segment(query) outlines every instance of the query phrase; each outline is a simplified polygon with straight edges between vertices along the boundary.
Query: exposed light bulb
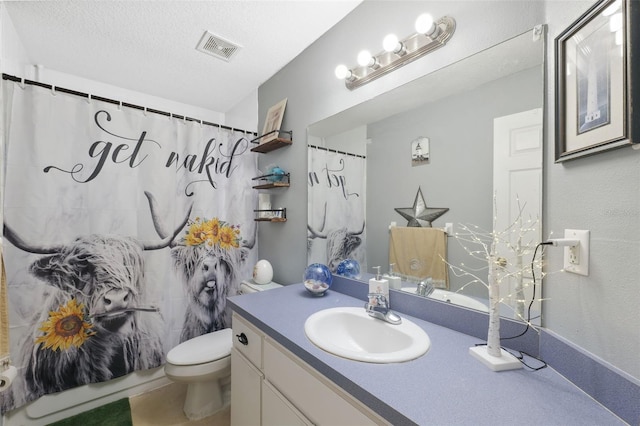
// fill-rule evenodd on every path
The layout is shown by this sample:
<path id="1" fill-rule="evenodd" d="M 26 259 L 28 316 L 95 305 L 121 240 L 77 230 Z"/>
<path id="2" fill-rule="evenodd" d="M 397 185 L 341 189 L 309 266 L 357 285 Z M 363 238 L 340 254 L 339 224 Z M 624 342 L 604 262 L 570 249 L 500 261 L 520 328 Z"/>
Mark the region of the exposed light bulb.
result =
<path id="1" fill-rule="evenodd" d="M 383 43 L 383 47 L 386 52 L 393 53 L 399 56 L 404 56 L 407 52 L 406 47 L 403 42 L 400 42 L 395 34 L 389 34 L 384 38 Z"/>
<path id="2" fill-rule="evenodd" d="M 348 68 L 348 67 L 343 64 L 339 64 L 335 69 L 335 76 L 339 79 L 345 79 L 349 77 L 351 73 L 351 72 Z"/>
<path id="3" fill-rule="evenodd" d="M 430 36 L 435 32 L 437 28 L 431 15 L 426 13 L 421 15 L 416 19 L 415 26 L 416 32 Z"/>
<path id="4" fill-rule="evenodd" d="M 363 67 L 368 66 L 371 64 L 373 58 L 370 52 L 366 50 L 363 50 L 358 54 L 357 59 L 358 64 Z"/>
<path id="5" fill-rule="evenodd" d="M 383 40 L 383 47 L 385 51 L 389 52 L 393 52 L 397 50 L 398 50 L 399 39 L 398 38 L 395 34 L 388 34 Z"/>

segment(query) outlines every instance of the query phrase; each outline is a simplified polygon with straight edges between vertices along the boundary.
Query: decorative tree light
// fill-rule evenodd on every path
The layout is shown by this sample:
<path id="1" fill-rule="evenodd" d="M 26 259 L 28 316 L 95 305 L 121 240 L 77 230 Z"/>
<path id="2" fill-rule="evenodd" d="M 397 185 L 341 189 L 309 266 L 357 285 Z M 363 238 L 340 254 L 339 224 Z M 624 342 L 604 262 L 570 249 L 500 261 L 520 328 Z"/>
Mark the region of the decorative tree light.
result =
<path id="1" fill-rule="evenodd" d="M 528 312 L 525 312 L 525 289 L 533 283 L 524 278 L 536 274 L 542 278 L 542 261 L 533 259 L 538 238 L 539 219 L 526 221 L 523 217 L 524 206 L 518 201 L 518 217 L 502 231 L 496 230 L 496 214 L 493 218 L 493 231 L 486 231 L 474 225 L 460 225 L 461 232 L 453 233 L 456 239 L 470 256 L 481 261 L 487 265 L 475 270 L 461 263 L 459 267 L 446 262 L 456 277 L 466 277 L 470 279 L 462 288 L 479 282 L 488 288 L 490 305 L 489 310 L 489 325 L 486 346 L 482 345 L 470 348 L 470 353 L 494 371 L 499 371 L 522 368 L 520 360 L 500 346 L 500 322 L 499 307 L 505 300 L 515 298 L 515 308 L 508 304 L 518 318 L 527 322 L 527 326 L 531 326 Z M 515 280 L 514 293 L 501 298 L 500 291 L 501 283 L 508 280 Z M 480 276 L 481 270 L 488 270 L 486 283 Z M 511 261 L 504 257 L 507 252 L 511 254 Z M 530 263 L 523 260 L 532 259 Z M 494 197 L 494 213 L 495 211 L 495 195 Z"/>

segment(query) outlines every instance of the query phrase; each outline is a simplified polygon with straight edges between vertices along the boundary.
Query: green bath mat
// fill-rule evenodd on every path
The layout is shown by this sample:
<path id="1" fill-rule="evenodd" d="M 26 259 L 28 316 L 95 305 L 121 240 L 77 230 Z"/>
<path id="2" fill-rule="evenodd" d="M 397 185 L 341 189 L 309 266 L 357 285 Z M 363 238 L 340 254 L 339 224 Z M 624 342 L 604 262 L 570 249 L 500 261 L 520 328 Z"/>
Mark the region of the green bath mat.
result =
<path id="1" fill-rule="evenodd" d="M 93 409 L 53 423 L 47 426 L 132 426 L 131 413 L 128 397 Z"/>

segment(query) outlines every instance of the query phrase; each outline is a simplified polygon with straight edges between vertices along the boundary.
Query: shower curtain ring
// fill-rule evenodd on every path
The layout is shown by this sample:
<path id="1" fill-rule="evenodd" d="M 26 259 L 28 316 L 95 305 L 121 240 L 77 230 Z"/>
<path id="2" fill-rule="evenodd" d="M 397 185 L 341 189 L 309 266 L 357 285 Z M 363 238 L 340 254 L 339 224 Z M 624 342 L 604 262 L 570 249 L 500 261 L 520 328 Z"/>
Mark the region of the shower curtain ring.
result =
<path id="1" fill-rule="evenodd" d="M 56 96 L 56 88 L 53 84 L 51 87 L 51 94 L 54 96 Z"/>
<path id="2" fill-rule="evenodd" d="M 18 84 L 21 89 L 25 89 L 26 85 L 25 81 L 22 77 L 19 82 L 18 83 Z"/>
<path id="3" fill-rule="evenodd" d="M 93 95 L 89 94 L 87 96 L 87 102 L 90 106 L 92 102 L 92 96 Z"/>

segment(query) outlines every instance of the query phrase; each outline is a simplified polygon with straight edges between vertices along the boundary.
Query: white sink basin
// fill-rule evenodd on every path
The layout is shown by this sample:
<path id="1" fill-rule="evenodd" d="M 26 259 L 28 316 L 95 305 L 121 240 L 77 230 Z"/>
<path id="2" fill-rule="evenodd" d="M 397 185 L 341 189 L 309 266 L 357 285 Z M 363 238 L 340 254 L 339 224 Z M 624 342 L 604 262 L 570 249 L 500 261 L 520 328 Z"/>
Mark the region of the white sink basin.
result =
<path id="1" fill-rule="evenodd" d="M 308 317 L 305 323 L 305 333 L 312 343 L 324 350 L 338 356 L 354 360 L 373 363 L 388 363 L 409 361 L 426 353 L 430 347 L 430 339 L 423 329 L 414 323 L 401 316 L 402 324 L 395 325 L 370 317 L 363 307 L 340 307 L 322 310 Z"/>
<path id="2" fill-rule="evenodd" d="M 489 309 L 487 305 L 471 297 L 461 294 L 441 289 L 436 289 L 427 297 L 434 299 L 477 310 L 484 312 L 489 312 Z M 417 286 L 408 286 L 406 287 L 402 287 L 401 290 L 407 292 L 415 294 Z"/>

